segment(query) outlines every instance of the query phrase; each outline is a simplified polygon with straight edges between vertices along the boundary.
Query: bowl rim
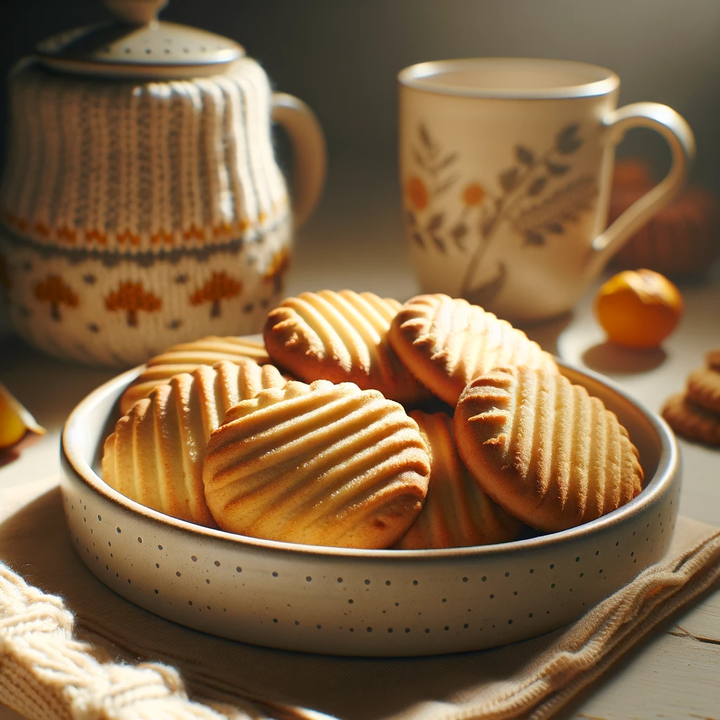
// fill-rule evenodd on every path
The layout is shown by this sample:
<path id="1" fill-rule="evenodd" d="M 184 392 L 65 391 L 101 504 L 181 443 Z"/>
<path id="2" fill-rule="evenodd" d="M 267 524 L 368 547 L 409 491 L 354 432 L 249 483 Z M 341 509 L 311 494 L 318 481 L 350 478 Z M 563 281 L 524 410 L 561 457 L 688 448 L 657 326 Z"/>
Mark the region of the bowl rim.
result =
<path id="1" fill-rule="evenodd" d="M 121 373 L 96 388 L 78 403 L 67 418 L 61 434 L 61 458 L 65 473 L 72 471 L 77 479 L 121 509 L 158 523 L 171 531 L 203 536 L 216 541 L 248 547 L 254 551 L 276 551 L 299 557 L 366 559 L 395 562 L 399 559 L 438 560 L 492 557 L 523 551 L 537 551 L 592 537 L 595 533 L 610 530 L 644 509 L 665 491 L 679 471 L 679 450 L 672 431 L 662 417 L 646 408 L 622 389 L 612 380 L 588 369 L 575 367 L 555 356 L 559 368 L 599 384 L 616 394 L 649 424 L 659 439 L 660 450 L 657 468 L 653 476 L 639 494 L 629 502 L 604 516 L 572 528 L 504 543 L 449 548 L 408 550 L 402 549 L 356 549 L 293 543 L 245 536 L 175 518 L 141 504 L 123 495 L 104 482 L 83 457 L 74 438 L 76 433 L 81 432 L 85 417 L 100 399 L 114 394 L 117 401 L 123 389 L 142 372 L 146 365 L 141 365 Z"/>

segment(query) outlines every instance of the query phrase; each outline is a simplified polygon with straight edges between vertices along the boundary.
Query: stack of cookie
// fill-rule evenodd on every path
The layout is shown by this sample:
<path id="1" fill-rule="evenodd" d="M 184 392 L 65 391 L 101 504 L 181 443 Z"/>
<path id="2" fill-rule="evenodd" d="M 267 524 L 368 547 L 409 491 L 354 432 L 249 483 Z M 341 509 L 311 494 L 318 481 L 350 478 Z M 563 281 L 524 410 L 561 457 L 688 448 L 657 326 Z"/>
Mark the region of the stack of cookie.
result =
<path id="1" fill-rule="evenodd" d="M 664 418 L 676 433 L 690 440 L 720 447 L 720 347 L 707 353 L 705 366 L 694 370 L 688 377 L 685 390 L 670 397 L 665 403 L 661 411 Z"/>
<path id="2" fill-rule="evenodd" d="M 239 534 L 289 542 L 356 548 L 443 548 L 513 541 L 528 531 L 553 532 L 585 523 L 620 507 L 640 493 L 643 476 L 636 449 L 615 415 L 560 373 L 553 357 L 508 323 L 466 301 L 439 294 L 418 296 L 404 303 L 367 293 L 325 291 L 289 297 L 267 315 L 262 344 L 236 338 L 211 338 L 173 348 L 153 359 L 120 399 L 123 415 L 105 445 L 102 476 L 112 487 L 140 503 L 182 519 Z"/>

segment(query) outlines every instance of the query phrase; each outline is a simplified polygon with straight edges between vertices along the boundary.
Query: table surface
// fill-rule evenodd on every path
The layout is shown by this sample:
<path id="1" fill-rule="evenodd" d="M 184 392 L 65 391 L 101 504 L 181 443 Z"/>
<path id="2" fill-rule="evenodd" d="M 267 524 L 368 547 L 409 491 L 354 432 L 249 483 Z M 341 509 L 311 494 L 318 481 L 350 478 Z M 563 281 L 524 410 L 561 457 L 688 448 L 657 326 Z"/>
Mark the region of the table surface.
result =
<path id="1" fill-rule="evenodd" d="M 337 167 L 335 178 L 353 178 L 353 182 L 334 182 L 332 168 L 324 200 L 315 216 L 298 234 L 294 263 L 286 288 L 288 296 L 306 290 L 350 288 L 405 300 L 419 291 L 409 263 L 401 223 L 398 192 L 391 174 L 355 159 L 351 167 Z M 564 719 L 655 718 L 720 719 L 720 588 L 715 588 L 640 644 L 559 716 Z M 680 285 L 685 301 L 685 315 L 678 329 L 658 351 L 634 352 L 610 345 L 592 315 L 592 299 L 598 284 L 591 286 L 570 317 L 525 329 L 529 335 L 570 364 L 600 372 L 620 384 L 632 396 L 655 412 L 670 394 L 683 389 L 688 372 L 703 364 L 706 351 L 720 346 L 720 267 L 716 266 L 704 278 Z M 0 379 L 49 432 L 0 469 L 0 498 L 27 483 L 59 472 L 59 435 L 69 411 L 91 390 L 117 373 L 113 370 L 88 368 L 47 357 L 24 344 L 19 338 L 8 333 L 0 339 Z M 683 484 L 680 513 L 720 527 L 720 450 L 679 440 L 683 465 Z M 0 706 L 0 720 L 10 720 L 20 716 Z"/>

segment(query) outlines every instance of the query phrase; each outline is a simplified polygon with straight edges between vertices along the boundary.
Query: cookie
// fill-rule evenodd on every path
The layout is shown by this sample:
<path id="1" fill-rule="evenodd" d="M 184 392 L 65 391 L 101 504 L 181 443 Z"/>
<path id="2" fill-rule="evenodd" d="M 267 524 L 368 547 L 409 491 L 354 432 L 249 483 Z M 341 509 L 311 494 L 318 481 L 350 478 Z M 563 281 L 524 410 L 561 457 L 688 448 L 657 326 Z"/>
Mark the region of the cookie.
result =
<path id="1" fill-rule="evenodd" d="M 521 365 L 544 368 L 557 373 L 553 357 L 523 333 L 505 321 L 464 300 L 441 294 L 427 294 L 414 297 L 403 305 L 393 319 L 388 335 L 391 346 L 414 375 L 438 397 L 453 406 L 469 381 L 495 367 Z"/>
<path id="2" fill-rule="evenodd" d="M 661 409 L 662 416 L 676 433 L 689 440 L 720 446 L 720 413 L 714 413 L 694 403 L 682 392 L 669 397 Z"/>
<path id="3" fill-rule="evenodd" d="M 177 518 L 212 527 L 216 526 L 205 500 L 202 478 L 202 461 L 210 433 L 220 425 L 230 407 L 266 388 L 283 386 L 287 381 L 273 365 L 260 365 L 248 359 L 237 362 L 221 361 L 213 366 L 201 365 L 190 374 L 181 373 L 152 391 L 150 396 L 135 403 L 127 415 L 119 419 L 104 445 L 102 472 L 105 482 L 119 492 L 143 505 Z"/>
<path id="4" fill-rule="evenodd" d="M 636 449 L 623 426 L 598 398 L 591 397 L 583 387 L 572 383 L 563 376 L 544 369 L 521 367 L 497 368 L 473 380 L 461 394 L 454 416 L 454 426 L 458 450 L 463 461 L 480 487 L 509 513 L 536 529 L 551 532 L 570 528 L 598 518 L 630 501 L 640 492 L 643 475 Z"/>
<path id="5" fill-rule="evenodd" d="M 686 393 L 688 400 L 701 407 L 713 413 L 720 413 L 720 370 L 715 370 L 710 367 L 697 369 L 690 374 L 687 381 Z"/>
<path id="6" fill-rule="evenodd" d="M 202 473 L 208 506 L 220 528 L 239 534 L 287 542 L 353 548 L 385 548 L 395 544 L 419 515 L 427 492 L 430 464 L 427 450 L 417 426 L 400 404 L 385 398 L 378 390 L 363 390 L 351 383 L 334 384 L 324 379 L 309 384 L 291 380 L 284 388 L 264 391 L 230 409 L 224 423 L 212 433 L 205 456 Z"/>
<path id="7" fill-rule="evenodd" d="M 387 341 L 387 332 L 393 317 L 401 305 L 397 300 L 381 298 L 370 292 L 357 293 L 350 290 L 336 291 L 324 290 L 316 293 L 308 292 L 286 299 L 268 314 L 263 334 L 268 353 L 274 362 L 299 379 L 308 382 L 324 378 L 336 383 L 352 382 L 362 389 L 377 389 L 388 398 L 409 405 L 419 404 L 432 396 L 411 374 L 397 357 Z"/>
<path id="8" fill-rule="evenodd" d="M 147 397 L 154 388 L 161 384 L 166 383 L 175 375 L 182 373 L 191 373 L 200 365 L 213 365 L 222 360 L 237 361 L 248 358 L 261 364 L 268 363 L 270 359 L 262 342 L 238 337 L 223 337 L 209 336 L 191 342 L 174 345 L 164 352 L 148 360 L 145 368 L 137 378 L 130 384 L 121 397 L 120 404 L 121 415 L 125 415 L 137 400 Z"/>
<path id="9" fill-rule="evenodd" d="M 401 549 L 447 548 L 490 544 L 511 541 L 518 538 L 521 530 L 521 524 L 491 500 L 477 485 L 461 461 L 456 448 L 451 417 L 445 413 L 428 414 L 420 411 L 414 411 L 409 414 L 417 423 L 428 448 L 431 466 L 427 497 L 423 509 L 416 521 L 395 547 Z"/>
<path id="10" fill-rule="evenodd" d="M 715 348 L 707 353 L 706 360 L 707 367 L 716 371 L 720 372 L 720 348 Z"/>

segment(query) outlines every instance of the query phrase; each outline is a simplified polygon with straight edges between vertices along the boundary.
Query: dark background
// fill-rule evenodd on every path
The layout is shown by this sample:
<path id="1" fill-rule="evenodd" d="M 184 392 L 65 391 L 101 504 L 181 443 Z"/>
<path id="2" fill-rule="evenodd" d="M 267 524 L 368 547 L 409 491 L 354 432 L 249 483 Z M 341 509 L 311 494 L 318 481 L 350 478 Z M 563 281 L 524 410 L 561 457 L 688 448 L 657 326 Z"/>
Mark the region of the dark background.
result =
<path id="1" fill-rule="evenodd" d="M 517 56 L 573 59 L 603 65 L 619 73 L 622 81 L 620 102 L 653 101 L 669 104 L 684 116 L 695 131 L 699 151 L 691 179 L 720 192 L 720 0 L 357 0 L 172 0 L 161 14 L 162 19 L 194 25 L 231 37 L 263 64 L 277 89 L 297 95 L 313 108 L 325 129 L 329 153 L 329 183 L 344 181 L 353 157 L 376 163 L 378 173 L 394 178 L 396 163 L 397 105 L 396 75 L 400 69 L 415 62 L 463 56 Z M 38 40 L 75 26 L 107 20 L 111 16 L 99 0 L 0 0 L 0 72 L 4 77 L 17 59 L 30 52 Z M 665 171 L 670 157 L 663 140 L 648 130 L 634 130 L 619 148 L 619 155 L 647 154 L 658 174 Z M 6 136 L 6 96 L 4 90 L 0 114 L 0 131 Z M 373 174 L 365 171 L 366 182 L 373 182 Z"/>

